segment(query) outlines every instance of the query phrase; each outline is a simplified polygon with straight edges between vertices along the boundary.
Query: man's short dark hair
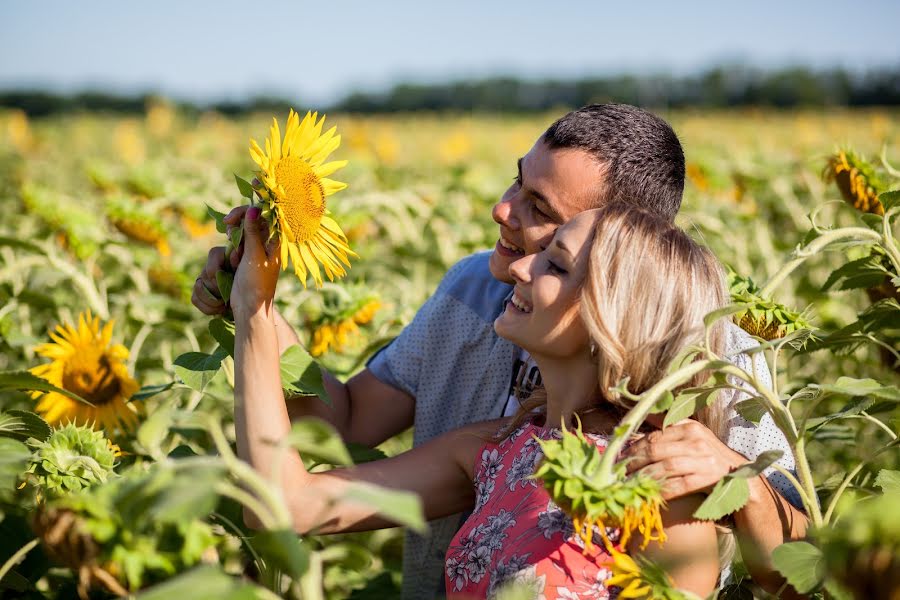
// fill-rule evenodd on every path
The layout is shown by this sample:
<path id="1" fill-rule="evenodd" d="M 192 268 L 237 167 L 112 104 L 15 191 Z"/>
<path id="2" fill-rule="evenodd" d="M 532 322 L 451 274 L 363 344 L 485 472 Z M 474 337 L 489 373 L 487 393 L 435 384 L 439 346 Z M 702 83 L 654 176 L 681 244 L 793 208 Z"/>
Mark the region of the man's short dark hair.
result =
<path id="1" fill-rule="evenodd" d="M 604 187 L 596 205 L 601 205 L 609 201 L 623 201 L 638 205 L 672 221 L 679 210 L 684 187 L 685 169 L 684 153 L 675 132 L 666 121 L 640 108 L 623 104 L 593 104 L 568 113 L 551 125 L 541 138 L 552 149 L 574 148 L 586 151 L 595 157 L 605 170 Z"/>

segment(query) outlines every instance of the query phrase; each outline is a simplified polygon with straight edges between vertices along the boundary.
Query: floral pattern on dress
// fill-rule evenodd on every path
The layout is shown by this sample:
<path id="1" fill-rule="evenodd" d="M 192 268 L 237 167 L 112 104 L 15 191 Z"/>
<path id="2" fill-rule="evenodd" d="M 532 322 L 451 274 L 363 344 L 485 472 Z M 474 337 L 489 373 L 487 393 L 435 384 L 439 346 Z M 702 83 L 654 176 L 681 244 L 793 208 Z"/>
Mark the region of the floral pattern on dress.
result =
<path id="1" fill-rule="evenodd" d="M 530 597 L 543 600 L 608 599 L 616 597 L 603 583 L 612 575 L 609 568 L 613 561 L 604 547 L 598 528 L 594 531 L 595 547 L 585 555 L 583 542 L 575 533 L 571 519 L 552 501 L 547 493 L 532 476 L 544 457 L 536 438 L 547 439 L 560 438 L 560 430 L 542 428 L 528 420 L 499 443 L 487 443 L 476 458 L 475 480 L 476 504 L 473 512 L 453 539 L 446 558 L 446 590 L 449 598 L 493 598 L 506 585 L 523 586 L 531 591 Z M 606 437 L 588 434 L 601 451 L 608 445 Z M 611 540 L 618 540 L 618 529 L 607 529 Z"/>

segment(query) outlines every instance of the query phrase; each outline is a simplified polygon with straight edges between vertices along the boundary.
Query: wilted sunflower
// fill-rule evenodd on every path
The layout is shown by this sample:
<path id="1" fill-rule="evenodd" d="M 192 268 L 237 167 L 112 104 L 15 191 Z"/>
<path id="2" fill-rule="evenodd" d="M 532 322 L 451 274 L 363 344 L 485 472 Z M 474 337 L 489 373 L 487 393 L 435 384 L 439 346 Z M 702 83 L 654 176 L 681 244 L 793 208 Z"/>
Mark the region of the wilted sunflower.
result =
<path id="1" fill-rule="evenodd" d="M 627 554 L 617 551 L 613 551 L 613 576 L 605 581 L 606 587 L 617 587 L 622 588 L 617 597 L 623 599 L 660 600 L 691 600 L 697 597 L 693 594 L 676 589 L 671 580 L 662 567 L 640 556 L 636 560 Z"/>
<path id="2" fill-rule="evenodd" d="M 734 315 L 733 319 L 736 324 L 750 334 L 768 341 L 781 338 L 796 331 L 805 329 L 810 330 L 814 329 L 808 318 L 808 311 L 797 312 L 769 298 L 765 298 L 760 295 L 760 289 L 751 278 L 739 275 L 729 267 L 727 277 L 732 302 L 745 305 L 744 309 Z"/>
<path id="3" fill-rule="evenodd" d="M 600 469 L 600 451 L 585 436 L 579 425 L 574 432 L 563 429 L 561 439 L 537 440 L 544 454 L 544 460 L 532 477 L 541 481 L 553 501 L 573 519 L 574 532 L 585 542 L 585 554 L 591 549 L 594 528 L 596 525 L 608 551 L 615 550 L 606 532 L 607 527 L 620 528 L 621 536 L 618 542 L 621 547 L 625 547 L 635 530 L 642 535 L 641 549 L 645 548 L 650 541 L 665 542 L 666 538 L 661 519 L 661 510 L 665 504 L 662 497 L 662 484 L 654 478 L 639 472 L 626 477 L 624 464 L 615 465 L 611 474 Z"/>
<path id="4" fill-rule="evenodd" d="M 834 180 L 844 199 L 858 210 L 879 215 L 884 215 L 884 207 L 878 199 L 879 192 L 883 190 L 883 185 L 879 180 L 872 166 L 849 150 L 841 150 L 828 159 L 823 175 L 826 181 Z"/>
<path id="5" fill-rule="evenodd" d="M 371 322 L 382 305 L 377 298 L 368 296 L 360 299 L 336 315 L 325 315 L 314 329 L 310 352 L 311 356 L 319 356 L 332 349 L 336 352 L 341 353 L 345 347 L 359 332 L 359 325 L 365 325 Z"/>
<path id="6" fill-rule="evenodd" d="M 128 357 L 128 351 L 122 344 L 111 344 L 113 321 L 100 328 L 100 321 L 88 311 L 79 315 L 77 327 L 67 323 L 56 327 L 56 331 L 49 334 L 54 341 L 37 346 L 35 350 L 39 355 L 50 358 L 53 362 L 30 369 L 32 373 L 87 400 L 92 406 L 55 392 L 33 392 L 32 397 L 41 399 L 36 408 L 51 425 L 70 421 L 111 430 L 118 428 L 131 429 L 137 420 L 134 408 L 128 401 L 139 388 L 138 384 L 129 374 L 124 362 Z"/>
<path id="7" fill-rule="evenodd" d="M 345 188 L 346 184 L 327 177 L 346 165 L 347 160 L 323 162 L 340 145 L 340 136 L 335 135 L 335 126 L 322 133 L 325 116 L 318 120 L 318 113 L 307 113 L 301 122 L 298 114 L 290 110 L 283 141 L 277 120 L 273 119 L 270 135 L 265 141 L 265 153 L 255 140 L 251 140 L 250 154 L 260 169 L 256 174 L 260 184 L 255 188 L 262 200 L 262 215 L 269 225 L 271 237 L 280 236 L 282 269 L 286 269 L 290 260 L 299 279 L 306 285 L 307 272 L 311 273 L 317 287 L 322 285 L 321 264 L 329 280 L 346 275 L 345 266 L 350 267 L 348 257 L 357 255 L 350 249 L 345 235 L 326 207 L 326 197 Z"/>

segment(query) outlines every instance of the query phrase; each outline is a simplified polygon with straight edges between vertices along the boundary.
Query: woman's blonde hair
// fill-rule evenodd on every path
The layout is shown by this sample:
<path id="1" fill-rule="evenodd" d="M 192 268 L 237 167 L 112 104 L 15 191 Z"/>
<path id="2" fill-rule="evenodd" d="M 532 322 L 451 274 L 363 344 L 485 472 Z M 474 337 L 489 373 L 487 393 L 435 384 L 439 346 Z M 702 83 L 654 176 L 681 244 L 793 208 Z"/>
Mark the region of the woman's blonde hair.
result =
<path id="1" fill-rule="evenodd" d="M 704 316 L 726 304 L 726 290 L 721 266 L 709 251 L 692 240 L 687 234 L 664 219 L 643 209 L 618 202 L 608 204 L 598 210 L 588 269 L 582 289 L 580 309 L 582 318 L 588 331 L 598 366 L 598 388 L 603 399 L 624 409 L 631 408 L 630 400 L 608 391 L 626 377 L 628 390 L 634 394 L 641 394 L 662 379 L 672 361 L 689 346 L 702 341 L 705 333 Z M 713 402 L 710 407 L 699 412 L 696 418 L 722 438 L 725 432 L 724 414 L 720 403 Z M 721 321 L 709 332 L 713 351 L 721 354 L 724 337 L 724 326 Z M 700 374 L 684 386 L 700 385 L 708 374 Z"/>
<path id="2" fill-rule="evenodd" d="M 581 316 L 590 336 L 592 353 L 598 365 L 598 388 L 602 399 L 618 409 L 621 415 L 632 407 L 629 399 L 611 394 L 608 390 L 627 377 L 629 392 L 640 394 L 662 379 L 670 363 L 687 347 L 702 340 L 705 332 L 703 319 L 706 314 L 725 305 L 727 296 L 722 268 L 713 255 L 668 221 L 646 210 L 617 200 L 597 209 L 588 267 L 582 287 L 580 307 Z M 537 409 L 546 404 L 546 393 L 539 387 L 526 398 L 510 424 L 498 433 L 497 441 L 504 439 Z M 708 408 L 698 411 L 696 418 L 724 440 L 727 430 L 723 406 L 714 400 Z M 724 326 L 720 320 L 709 333 L 712 350 L 721 356 L 724 340 Z M 706 375 L 701 373 L 682 387 L 699 385 Z"/>

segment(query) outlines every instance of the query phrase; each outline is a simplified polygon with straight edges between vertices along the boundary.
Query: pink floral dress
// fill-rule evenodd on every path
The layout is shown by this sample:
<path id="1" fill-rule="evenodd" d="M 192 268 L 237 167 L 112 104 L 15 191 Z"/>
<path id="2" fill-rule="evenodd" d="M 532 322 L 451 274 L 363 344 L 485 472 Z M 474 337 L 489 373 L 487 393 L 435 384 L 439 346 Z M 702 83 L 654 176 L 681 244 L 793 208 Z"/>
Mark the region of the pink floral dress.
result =
<path id="1" fill-rule="evenodd" d="M 585 555 L 583 542 L 574 532 L 572 521 L 550 498 L 539 482 L 530 478 L 543 458 L 543 454 L 535 437 L 542 439 L 560 438 L 560 430 L 542 428 L 536 424 L 543 416 L 526 422 L 499 444 L 489 443 L 482 448 L 475 465 L 476 504 L 474 510 L 453 539 L 446 555 L 446 590 L 448 598 L 493 598 L 505 584 L 515 581 L 533 588 L 535 599 L 546 600 L 604 599 L 617 597 L 618 588 L 608 590 L 604 582 L 611 576 L 612 558 L 603 546 L 599 531 L 594 532 L 594 548 Z M 586 435 L 602 451 L 609 443 L 604 436 Z M 614 543 L 618 538 L 618 530 L 608 529 L 607 534 Z"/>

